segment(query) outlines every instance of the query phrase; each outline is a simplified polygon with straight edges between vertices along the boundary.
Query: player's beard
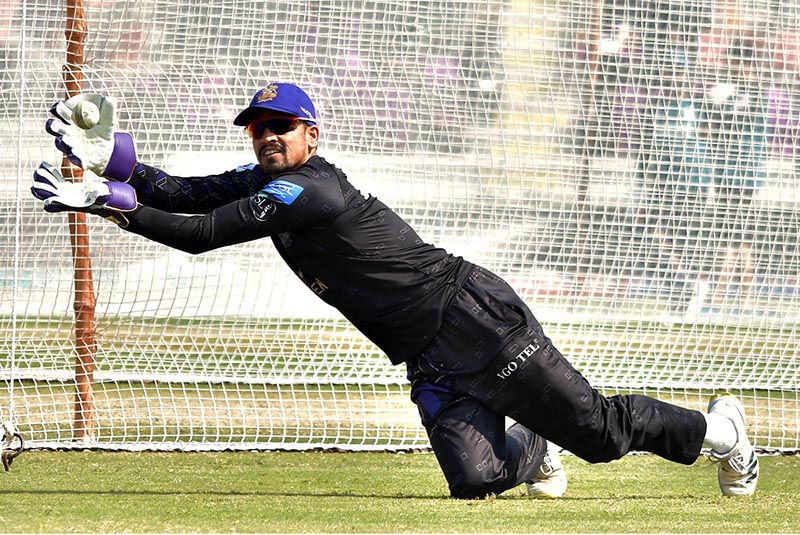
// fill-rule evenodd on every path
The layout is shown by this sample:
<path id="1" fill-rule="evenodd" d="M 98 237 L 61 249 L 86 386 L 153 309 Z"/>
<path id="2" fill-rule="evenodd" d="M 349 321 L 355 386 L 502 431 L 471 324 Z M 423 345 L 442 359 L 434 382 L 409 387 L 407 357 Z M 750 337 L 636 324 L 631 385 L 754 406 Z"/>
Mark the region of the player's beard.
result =
<path id="1" fill-rule="evenodd" d="M 286 147 L 281 145 L 264 146 L 259 152 L 259 164 L 263 171 L 272 176 L 280 174 L 293 169 L 294 167 L 289 161 Z"/>

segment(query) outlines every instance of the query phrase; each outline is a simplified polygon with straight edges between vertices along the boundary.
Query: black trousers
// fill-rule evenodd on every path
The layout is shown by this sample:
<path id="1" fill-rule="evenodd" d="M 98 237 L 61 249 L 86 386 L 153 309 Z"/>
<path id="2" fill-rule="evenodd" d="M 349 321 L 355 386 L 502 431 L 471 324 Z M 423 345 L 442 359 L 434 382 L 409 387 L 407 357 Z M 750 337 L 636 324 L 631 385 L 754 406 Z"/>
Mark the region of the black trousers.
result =
<path id="1" fill-rule="evenodd" d="M 490 272 L 478 267 L 447 309 L 439 336 L 417 357 L 408 363 L 412 399 L 417 405 L 432 447 L 454 497 L 469 498 L 497 494 L 533 479 L 544 457 L 548 440 L 589 462 L 607 462 L 620 458 L 630 451 L 647 451 L 681 464 L 692 464 L 700 454 L 706 428 L 704 414 L 639 395 L 602 396 L 556 349 L 526 305 L 506 283 Z M 505 416 L 517 422 L 505 430 Z"/>

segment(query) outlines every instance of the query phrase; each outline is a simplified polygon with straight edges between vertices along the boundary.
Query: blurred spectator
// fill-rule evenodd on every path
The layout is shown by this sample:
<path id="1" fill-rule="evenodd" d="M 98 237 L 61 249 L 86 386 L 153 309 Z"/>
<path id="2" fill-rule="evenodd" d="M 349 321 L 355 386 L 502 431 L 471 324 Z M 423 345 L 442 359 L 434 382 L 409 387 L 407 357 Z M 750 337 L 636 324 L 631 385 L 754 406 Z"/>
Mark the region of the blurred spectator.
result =
<path id="1" fill-rule="evenodd" d="M 465 28 L 463 40 L 455 44 L 460 50 L 460 74 L 464 79 L 466 88 L 464 99 L 467 106 L 466 112 L 469 123 L 485 124 L 499 121 L 499 110 L 504 84 L 504 70 L 502 48 L 502 14 L 510 0 L 486 2 L 475 2 L 471 0 L 461 0 L 461 6 L 455 11 L 461 14 L 461 27 Z"/>
<path id="2" fill-rule="evenodd" d="M 797 73 L 786 73 L 771 85 L 768 91 L 768 130 L 770 134 L 770 140 L 771 152 L 774 157 L 781 159 L 793 159 L 797 167 L 800 163 L 800 122 L 800 78 Z"/>
<path id="3" fill-rule="evenodd" d="M 21 4 L 21 0 L 4 0 L 0 5 L 0 87 L 3 97 L 0 107 L 0 115 L 10 117 L 18 111 L 21 98 L 18 89 L 20 37 L 19 30 L 19 25 L 12 22 L 20 20 L 18 11 Z"/>
<path id="4" fill-rule="evenodd" d="M 708 143 L 713 165 L 714 207 L 711 234 L 711 247 L 718 256 L 711 297 L 713 307 L 727 305 L 734 298 L 736 307 L 749 309 L 754 277 L 754 264 L 752 252 L 752 235 L 757 224 L 753 204 L 754 193 L 763 181 L 767 148 L 767 113 L 766 92 L 761 79 L 760 58 L 753 39 L 735 39 L 728 50 L 729 77 L 709 87 L 706 93 L 704 114 L 708 133 Z"/>
<path id="5" fill-rule="evenodd" d="M 295 45 L 289 50 L 286 71 L 293 77 L 305 77 L 326 115 L 323 119 L 328 144 L 341 150 L 390 152 L 419 150 L 458 154 L 475 149 L 474 130 L 483 131 L 500 123 L 500 100 L 504 84 L 501 39 L 502 2 L 485 3 L 466 0 L 401 3 L 384 0 L 368 2 L 365 9 L 354 10 L 342 24 L 346 1 L 310 0 Z M 250 46 L 261 50 L 269 47 L 269 32 Z M 280 21 L 276 24 L 297 24 L 292 20 Z M 271 62 L 283 56 L 274 54 Z"/>
<path id="6" fill-rule="evenodd" d="M 620 22 L 604 32 L 599 42 L 598 49 L 597 87 L 593 96 L 597 123 L 596 139 L 589 140 L 594 148 L 593 157 L 614 156 L 620 145 L 627 146 L 626 133 L 619 119 L 621 97 L 628 87 L 631 52 L 629 40 L 633 36 L 630 24 L 626 22 Z"/>
<path id="7" fill-rule="evenodd" d="M 657 257 L 652 260 L 669 293 L 671 312 L 683 312 L 692 295 L 693 281 L 699 270 L 699 239 L 705 199 L 704 188 L 709 172 L 709 165 L 706 142 L 700 131 L 702 102 L 694 93 L 694 80 L 690 73 L 689 57 L 685 49 L 678 47 L 671 53 L 671 65 L 663 72 L 661 86 L 645 112 L 646 128 L 649 132 L 648 151 L 641 155 L 647 224 L 656 245 L 652 250 Z"/>
<path id="8" fill-rule="evenodd" d="M 457 57 L 440 54 L 430 51 L 424 61 L 424 68 L 422 75 L 425 100 L 429 103 L 430 110 L 427 137 L 430 149 L 440 153 L 460 153 L 465 151 L 466 145 L 463 135 L 464 125 L 463 114 L 460 109 L 461 105 L 457 96 L 463 94 L 465 88 L 464 81 L 461 77 Z"/>

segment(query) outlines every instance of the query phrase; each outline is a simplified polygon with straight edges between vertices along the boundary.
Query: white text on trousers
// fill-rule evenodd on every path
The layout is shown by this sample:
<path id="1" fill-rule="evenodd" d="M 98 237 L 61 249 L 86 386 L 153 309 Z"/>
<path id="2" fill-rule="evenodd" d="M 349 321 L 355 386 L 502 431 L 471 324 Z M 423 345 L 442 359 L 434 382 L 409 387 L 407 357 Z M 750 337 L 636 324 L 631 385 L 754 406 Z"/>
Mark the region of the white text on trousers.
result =
<path id="1" fill-rule="evenodd" d="M 507 364 L 496 374 L 498 378 L 505 379 L 511 376 L 516 370 L 520 368 L 521 364 L 525 363 L 540 347 L 537 343 L 531 343 L 515 356 L 514 359 Z"/>

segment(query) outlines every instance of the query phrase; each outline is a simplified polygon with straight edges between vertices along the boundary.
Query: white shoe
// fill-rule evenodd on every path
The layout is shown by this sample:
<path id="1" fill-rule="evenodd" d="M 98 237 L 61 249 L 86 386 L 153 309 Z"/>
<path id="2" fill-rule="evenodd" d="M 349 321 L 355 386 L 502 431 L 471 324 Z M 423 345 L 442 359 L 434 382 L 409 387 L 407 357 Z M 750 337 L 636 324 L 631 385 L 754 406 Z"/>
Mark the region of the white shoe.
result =
<path id="1" fill-rule="evenodd" d="M 721 453 L 711 450 L 710 455 L 712 459 L 720 462 L 718 469 L 718 478 L 721 491 L 723 495 L 732 496 L 740 496 L 753 494 L 756 488 L 759 472 L 759 465 L 755 450 L 748 439 L 746 434 L 743 409 L 736 397 L 729 393 L 722 393 L 714 396 L 711 400 L 708 407 L 708 413 L 716 413 L 724 416 L 733 421 L 737 434 L 737 442 L 729 452 Z"/>
<path id="2" fill-rule="evenodd" d="M 527 489 L 530 496 L 536 498 L 557 498 L 561 496 L 565 493 L 567 486 L 567 477 L 559 455 L 559 448 L 554 443 L 548 442 L 547 450 L 538 472 L 533 481 L 527 483 Z"/>

